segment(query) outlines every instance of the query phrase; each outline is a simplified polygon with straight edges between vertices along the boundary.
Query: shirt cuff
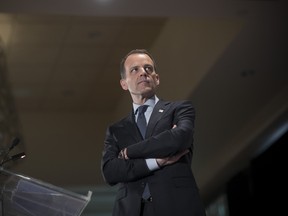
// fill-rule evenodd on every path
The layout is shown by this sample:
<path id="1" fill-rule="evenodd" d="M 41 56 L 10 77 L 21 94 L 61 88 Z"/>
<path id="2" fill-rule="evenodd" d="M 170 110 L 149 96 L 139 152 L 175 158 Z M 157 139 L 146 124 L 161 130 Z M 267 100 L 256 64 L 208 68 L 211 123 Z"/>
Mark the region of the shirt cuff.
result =
<path id="1" fill-rule="evenodd" d="M 152 158 L 148 158 L 150 159 L 145 159 L 146 161 L 146 163 L 150 171 L 153 171 L 159 169 L 159 167 L 156 161 L 156 159 Z"/>

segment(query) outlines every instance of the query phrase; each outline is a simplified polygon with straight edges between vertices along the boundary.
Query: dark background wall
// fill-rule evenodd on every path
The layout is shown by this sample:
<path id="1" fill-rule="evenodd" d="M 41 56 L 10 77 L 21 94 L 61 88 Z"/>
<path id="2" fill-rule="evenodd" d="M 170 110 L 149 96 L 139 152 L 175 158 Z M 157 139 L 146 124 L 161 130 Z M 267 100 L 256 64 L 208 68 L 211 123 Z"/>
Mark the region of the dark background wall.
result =
<path id="1" fill-rule="evenodd" d="M 230 216 L 257 215 L 282 215 L 286 207 L 284 202 L 286 195 L 285 188 L 286 188 L 284 175 L 286 177 L 287 165 L 287 154 L 284 149 L 288 141 L 288 132 L 287 132 L 273 144 L 264 152 L 251 160 L 250 166 L 233 177 L 227 184 L 227 197 Z"/>

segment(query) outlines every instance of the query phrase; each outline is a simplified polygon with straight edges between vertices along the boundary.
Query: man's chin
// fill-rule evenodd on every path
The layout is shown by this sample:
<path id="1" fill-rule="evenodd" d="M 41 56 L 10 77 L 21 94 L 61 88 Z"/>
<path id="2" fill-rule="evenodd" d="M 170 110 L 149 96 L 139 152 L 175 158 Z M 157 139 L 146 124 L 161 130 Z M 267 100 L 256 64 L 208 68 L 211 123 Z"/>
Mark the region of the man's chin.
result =
<path id="1" fill-rule="evenodd" d="M 155 94 L 155 93 L 154 89 L 150 88 L 146 88 L 145 90 L 141 91 L 141 95 L 146 97 L 149 98 Z"/>

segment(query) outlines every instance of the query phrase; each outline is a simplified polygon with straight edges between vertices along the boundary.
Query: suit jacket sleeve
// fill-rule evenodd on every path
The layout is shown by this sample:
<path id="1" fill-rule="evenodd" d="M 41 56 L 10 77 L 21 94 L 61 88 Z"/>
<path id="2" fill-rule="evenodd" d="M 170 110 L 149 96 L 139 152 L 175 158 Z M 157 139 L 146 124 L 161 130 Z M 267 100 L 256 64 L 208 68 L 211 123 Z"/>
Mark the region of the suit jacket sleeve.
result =
<path id="1" fill-rule="evenodd" d="M 152 172 L 148 168 L 144 159 L 126 160 L 117 158 L 121 148 L 117 142 L 117 138 L 114 137 L 114 132 L 118 128 L 110 127 L 107 130 L 104 148 L 102 158 L 101 165 L 101 169 L 104 180 L 110 185 L 114 185 L 120 182 L 129 182 L 143 177 L 148 175 Z"/>
<path id="2" fill-rule="evenodd" d="M 151 135 L 146 139 L 142 141 L 127 147 L 128 156 L 130 159 L 141 158 L 163 158 L 169 156 L 175 155 L 177 153 L 186 149 L 190 149 L 192 152 L 193 144 L 194 125 L 195 117 L 195 110 L 190 101 L 181 101 L 172 103 L 164 112 L 165 112 L 158 122 L 152 123 L 153 131 Z M 158 107 L 155 107 L 152 115 L 158 112 Z M 173 125 L 178 126 L 172 130 Z"/>

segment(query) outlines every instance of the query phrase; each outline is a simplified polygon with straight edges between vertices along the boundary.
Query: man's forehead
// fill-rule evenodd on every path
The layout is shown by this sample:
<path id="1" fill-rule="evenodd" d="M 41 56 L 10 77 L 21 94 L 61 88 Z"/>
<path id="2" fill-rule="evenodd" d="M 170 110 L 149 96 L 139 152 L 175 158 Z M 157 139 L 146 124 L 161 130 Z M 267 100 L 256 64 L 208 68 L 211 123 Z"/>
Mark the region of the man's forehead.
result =
<path id="1" fill-rule="evenodd" d="M 153 66 L 153 62 L 152 60 L 147 54 L 139 53 L 135 53 L 130 55 L 126 58 L 125 65 L 129 65 L 134 64 L 136 65 L 141 63 L 142 65 L 142 63 L 147 64 L 152 64 Z"/>

